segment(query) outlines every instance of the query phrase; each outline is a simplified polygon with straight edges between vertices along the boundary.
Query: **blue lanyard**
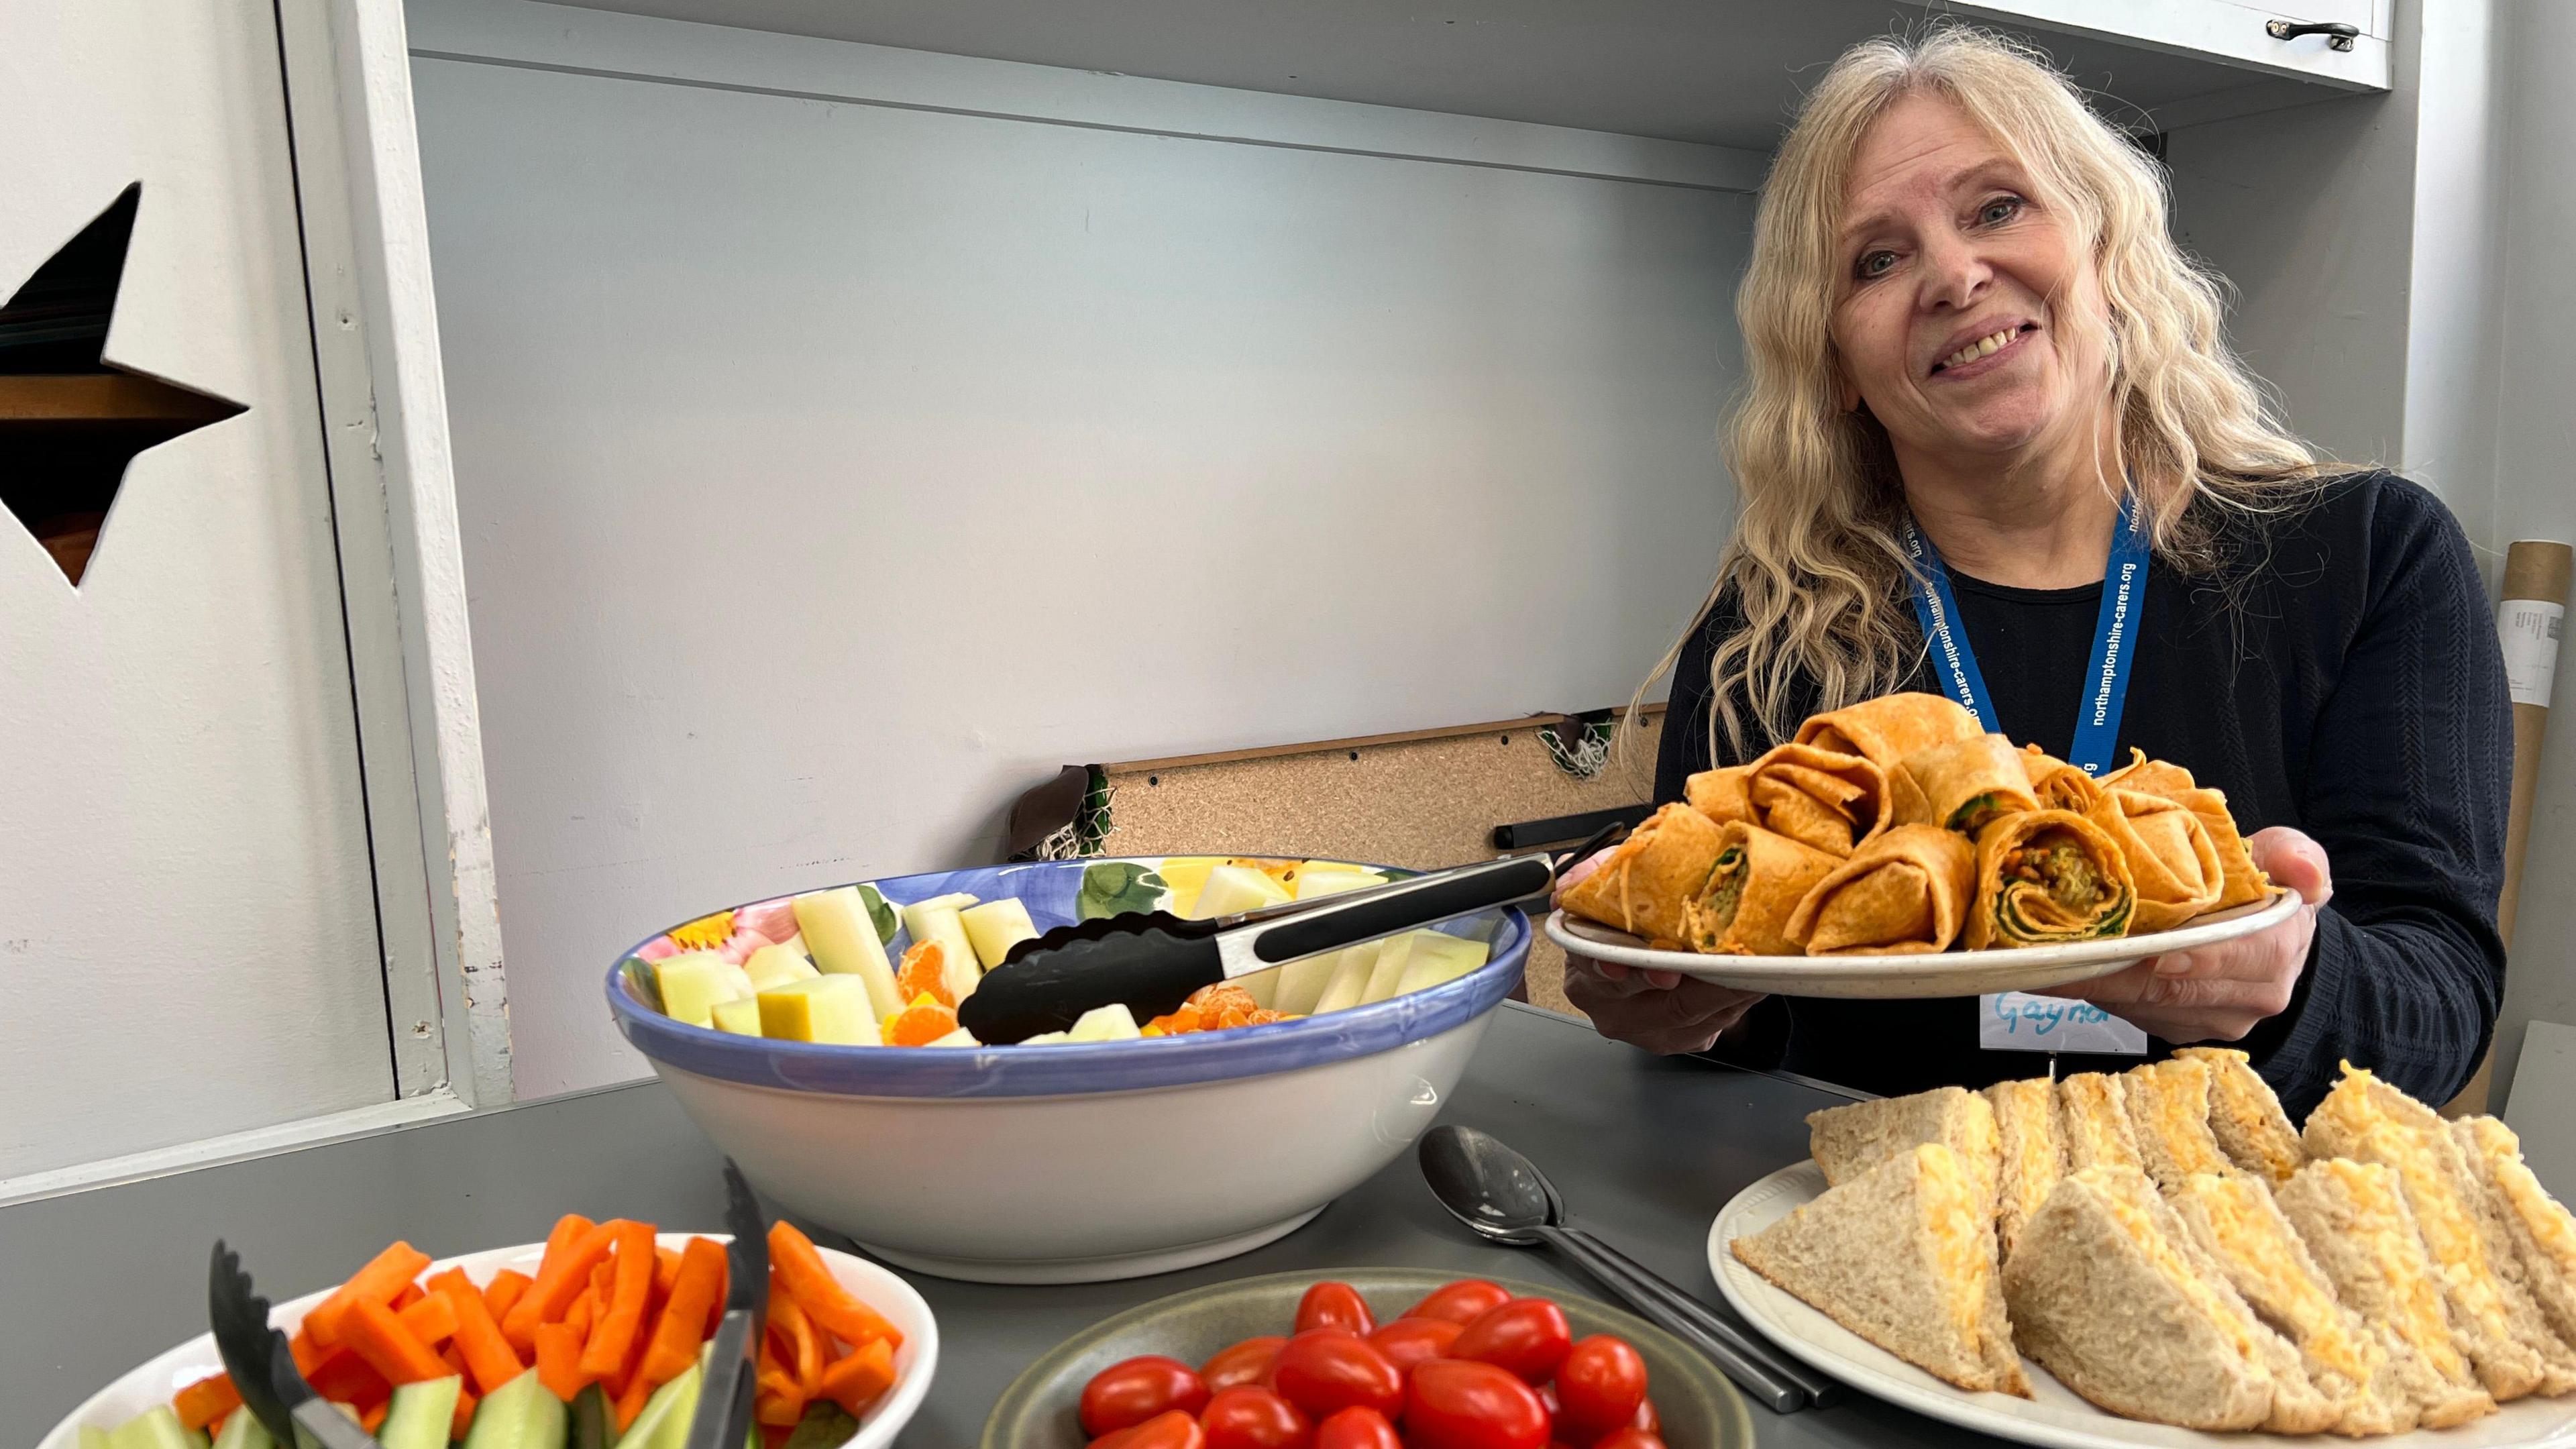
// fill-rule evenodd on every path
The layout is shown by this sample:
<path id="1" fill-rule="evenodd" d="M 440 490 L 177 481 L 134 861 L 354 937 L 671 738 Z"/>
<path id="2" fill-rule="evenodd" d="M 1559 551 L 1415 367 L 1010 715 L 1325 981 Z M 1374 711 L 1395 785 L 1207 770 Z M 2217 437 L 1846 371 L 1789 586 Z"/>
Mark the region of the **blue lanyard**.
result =
<path id="1" fill-rule="evenodd" d="M 2134 620 L 2143 608 L 2150 549 L 2137 526 L 2137 497 L 2130 493 L 2119 511 L 2105 578 L 2089 670 L 2091 686 L 2079 705 L 2069 762 L 2095 777 L 2112 768 L 2136 633 Z M 1964 629 L 1958 626 L 1958 609 L 1949 574 L 1938 552 L 1908 517 L 1903 526 L 1902 541 L 1916 567 L 1912 600 L 1936 668 L 1953 699 L 1977 715 L 1988 733 L 2001 730 Z"/>

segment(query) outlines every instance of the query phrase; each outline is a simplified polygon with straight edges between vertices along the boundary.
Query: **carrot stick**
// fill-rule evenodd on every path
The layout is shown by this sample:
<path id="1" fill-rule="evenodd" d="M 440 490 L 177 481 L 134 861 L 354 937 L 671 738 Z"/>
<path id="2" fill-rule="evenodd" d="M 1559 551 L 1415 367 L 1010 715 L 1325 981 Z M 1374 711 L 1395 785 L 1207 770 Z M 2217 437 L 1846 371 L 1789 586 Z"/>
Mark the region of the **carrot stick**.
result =
<path id="1" fill-rule="evenodd" d="M 399 1315 L 404 1310 L 421 1300 L 425 1295 L 424 1291 L 417 1282 L 407 1283 L 387 1306 Z"/>
<path id="2" fill-rule="evenodd" d="M 460 1387 L 451 1422 L 451 1442 L 460 1443 L 467 1438 L 479 1398 L 468 1388 Z"/>
<path id="3" fill-rule="evenodd" d="M 183 1426 L 190 1429 L 205 1428 L 243 1402 L 227 1374 L 218 1373 L 187 1385 L 173 1397 L 173 1407 Z"/>
<path id="4" fill-rule="evenodd" d="M 832 1275 L 809 1238 L 783 1218 L 774 1225 L 769 1235 L 773 1269 L 782 1276 L 798 1303 L 817 1325 L 855 1348 L 877 1339 L 888 1341 L 890 1347 L 900 1347 L 904 1337 L 888 1320 L 849 1294 Z"/>
<path id="5" fill-rule="evenodd" d="M 580 1373 L 579 1361 L 583 1344 L 583 1333 L 568 1324 L 541 1324 L 535 1330 L 536 1368 L 542 1385 L 557 1398 L 569 1404 L 590 1381 Z"/>
<path id="6" fill-rule="evenodd" d="M 755 1420 L 764 1424 L 794 1425 L 801 1418 L 809 1396 L 787 1368 L 765 1355 L 756 1378 Z"/>
<path id="7" fill-rule="evenodd" d="M 369 1434 L 373 1434 L 380 1427 L 389 1413 L 390 1405 L 389 1401 L 374 1405 L 362 1411 L 359 1421 L 360 1427 Z"/>
<path id="8" fill-rule="evenodd" d="M 575 1301 L 571 1311 L 564 1316 L 563 1323 L 575 1329 L 585 1344 L 595 1319 L 598 1300 L 594 1294 L 586 1293 Z"/>
<path id="9" fill-rule="evenodd" d="M 808 1398 L 813 1395 L 825 1364 L 825 1351 L 811 1319 L 785 1287 L 781 1275 L 772 1270 L 769 1325 L 787 1351 L 781 1362 Z"/>
<path id="10" fill-rule="evenodd" d="M 891 1347 L 884 1339 L 877 1339 L 855 1350 L 826 1369 L 822 1376 L 818 1396 L 831 1399 L 854 1416 L 860 1415 L 893 1384 L 895 1376 Z"/>
<path id="11" fill-rule="evenodd" d="M 622 1434 L 631 1426 L 651 1396 L 653 1388 L 640 1374 L 633 1377 L 613 1402 L 618 1430 Z"/>
<path id="12" fill-rule="evenodd" d="M 337 1344 L 341 1324 L 353 1304 L 364 1300 L 389 1305 L 431 1261 L 429 1257 L 404 1241 L 394 1242 L 347 1280 L 334 1293 L 305 1317 L 304 1327 L 323 1348 Z"/>
<path id="13" fill-rule="evenodd" d="M 344 1346 L 322 1351 L 312 1367 L 304 1373 L 316 1396 L 329 1401 L 364 1405 L 383 1401 L 390 1397 L 391 1387 L 382 1374 L 355 1352 Z"/>
<path id="14" fill-rule="evenodd" d="M 450 1340 L 457 1330 L 457 1315 L 452 1300 L 445 1294 L 428 1294 L 419 1301 L 396 1312 L 396 1316 L 401 1325 L 424 1345 L 434 1349 Z"/>
<path id="15" fill-rule="evenodd" d="M 523 1371 L 524 1365 L 505 1339 L 483 1296 L 459 1269 L 431 1281 L 450 1300 L 456 1312 L 457 1326 L 453 1347 L 464 1360 L 474 1385 L 487 1395 Z"/>
<path id="16" fill-rule="evenodd" d="M 419 1340 L 390 1308 L 371 1300 L 359 1300 L 345 1315 L 340 1328 L 345 1344 L 389 1382 L 394 1385 L 446 1377 L 447 1367 L 430 1347 Z"/>
<path id="17" fill-rule="evenodd" d="M 683 1261 L 681 1251 L 664 1246 L 656 1246 L 656 1265 L 653 1284 L 656 1295 L 666 1300 L 675 1284 Z"/>
<path id="18" fill-rule="evenodd" d="M 533 1330 L 538 1324 L 561 1320 L 588 1286 L 593 1268 L 607 1256 L 614 1242 L 617 1226 L 615 1222 L 593 1225 L 557 1250 L 551 1243 L 536 1278 L 501 1321 L 506 1339 L 523 1353 L 533 1346 Z"/>
<path id="19" fill-rule="evenodd" d="M 658 1383 L 676 1377 L 696 1360 L 712 1312 L 719 1304 L 728 1268 L 725 1247 L 707 1238 L 692 1238 L 680 1256 L 679 1270 L 641 1361 L 638 1375 Z"/>
<path id="20" fill-rule="evenodd" d="M 497 1326 L 532 1283 L 530 1276 L 513 1270 L 504 1269 L 496 1273 L 482 1291 L 486 1306 Z"/>

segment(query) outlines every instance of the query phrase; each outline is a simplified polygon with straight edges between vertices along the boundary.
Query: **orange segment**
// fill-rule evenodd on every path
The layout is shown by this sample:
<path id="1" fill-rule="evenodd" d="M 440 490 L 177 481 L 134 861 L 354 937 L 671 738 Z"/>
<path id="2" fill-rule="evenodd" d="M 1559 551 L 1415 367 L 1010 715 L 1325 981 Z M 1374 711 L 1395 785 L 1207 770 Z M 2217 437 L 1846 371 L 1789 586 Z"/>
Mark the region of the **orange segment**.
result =
<path id="1" fill-rule="evenodd" d="M 882 1035 L 885 1045 L 903 1047 L 925 1046 L 950 1034 L 958 1029 L 958 1019 L 953 1009 L 924 994 L 915 998 L 912 1004 L 884 1023 Z"/>
<path id="2" fill-rule="evenodd" d="M 912 945 L 902 956 L 897 981 L 899 997 L 908 1002 L 916 1002 L 926 994 L 940 1005 L 953 1008 L 956 1003 L 942 980 L 945 964 L 943 946 L 937 941 L 924 941 Z"/>

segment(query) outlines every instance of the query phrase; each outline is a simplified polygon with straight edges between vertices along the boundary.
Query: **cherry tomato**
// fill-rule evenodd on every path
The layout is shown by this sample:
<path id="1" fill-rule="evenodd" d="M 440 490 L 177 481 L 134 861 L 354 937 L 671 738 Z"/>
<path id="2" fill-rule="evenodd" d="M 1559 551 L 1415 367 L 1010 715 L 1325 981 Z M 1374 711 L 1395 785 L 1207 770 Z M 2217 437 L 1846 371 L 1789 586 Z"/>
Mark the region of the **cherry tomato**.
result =
<path id="1" fill-rule="evenodd" d="M 1571 1438 L 1588 1439 L 1634 1423 L 1646 1403 L 1648 1376 L 1644 1361 L 1630 1345 L 1611 1335 L 1592 1335 L 1572 1347 L 1555 1370 L 1561 1421 L 1572 1431 Z M 1654 1433 L 1656 1425 L 1637 1425 L 1642 1432 Z"/>
<path id="2" fill-rule="evenodd" d="M 1547 1413 L 1534 1388 L 1509 1371 L 1489 1363 L 1438 1358 L 1419 1365 L 1410 1377 L 1403 1414 L 1406 1440 L 1411 1449 L 1544 1449 L 1551 1436 Z"/>
<path id="3" fill-rule="evenodd" d="M 1368 1341 L 1402 1372 L 1410 1372 L 1418 1363 L 1431 1358 L 1452 1356 L 1451 1346 L 1463 1331 L 1462 1326 L 1449 1320 L 1407 1317 L 1395 1320 L 1370 1335 Z"/>
<path id="4" fill-rule="evenodd" d="M 1561 1419 L 1561 1403 L 1555 1386 L 1552 1382 L 1537 1385 L 1536 1389 L 1543 1406 L 1550 1416 L 1552 1426 Z"/>
<path id="5" fill-rule="evenodd" d="M 1493 1363 L 1534 1384 L 1549 1380 L 1571 1348 L 1571 1330 L 1561 1309 L 1543 1298 L 1513 1299 L 1490 1310 L 1466 1326 L 1450 1349 L 1450 1357 Z"/>
<path id="6" fill-rule="evenodd" d="M 1362 1338 L 1342 1330 L 1328 1328 L 1299 1333 L 1280 1349 L 1271 1374 L 1277 1393 L 1317 1420 L 1355 1404 L 1371 1407 L 1393 1418 L 1404 1402 L 1404 1377 L 1386 1357 Z"/>
<path id="7" fill-rule="evenodd" d="M 1279 1336 L 1260 1336 L 1238 1342 L 1210 1357 L 1198 1372 L 1211 1393 L 1241 1384 L 1263 1385 L 1279 1349 L 1288 1340 Z"/>
<path id="8" fill-rule="evenodd" d="M 1435 1290 L 1403 1316 L 1442 1319 L 1464 1325 L 1490 1310 L 1510 1300 L 1511 1293 L 1486 1280 L 1467 1279 L 1453 1282 Z"/>
<path id="9" fill-rule="evenodd" d="M 1317 1428 L 1313 1449 L 1403 1449 L 1402 1441 L 1388 1416 L 1372 1408 L 1354 1405 L 1340 1410 L 1325 1418 Z"/>
<path id="10" fill-rule="evenodd" d="M 1316 1433 L 1312 1422 L 1292 1404 L 1267 1388 L 1240 1384 L 1215 1393 L 1201 1412 L 1199 1420 L 1207 1438 L 1207 1449 L 1309 1449 Z"/>
<path id="11" fill-rule="evenodd" d="M 1659 1412 L 1650 1397 L 1641 1400 L 1636 1415 L 1631 1421 L 1632 1426 L 1651 1434 L 1659 1435 L 1661 1426 Z"/>
<path id="12" fill-rule="evenodd" d="M 1664 1443 L 1657 1434 L 1631 1426 L 1615 1429 L 1595 1442 L 1591 1449 L 1667 1449 Z"/>
<path id="13" fill-rule="evenodd" d="M 1207 1449 L 1206 1434 L 1188 1411 L 1173 1409 L 1138 1424 L 1092 1440 L 1088 1449 Z"/>
<path id="14" fill-rule="evenodd" d="M 1341 1328 L 1364 1338 L 1378 1326 L 1368 1306 L 1355 1289 L 1343 1282 L 1327 1280 L 1315 1283 L 1302 1297 L 1294 1318 L 1294 1332 L 1302 1333 L 1319 1328 Z"/>
<path id="15" fill-rule="evenodd" d="M 1178 1360 L 1156 1355 L 1131 1358 L 1104 1369 L 1086 1384 L 1080 1398 L 1079 1417 L 1085 1432 L 1096 1437 L 1141 1424 L 1169 1411 L 1179 1410 L 1193 1416 L 1208 1403 L 1209 1391 L 1197 1372 Z"/>

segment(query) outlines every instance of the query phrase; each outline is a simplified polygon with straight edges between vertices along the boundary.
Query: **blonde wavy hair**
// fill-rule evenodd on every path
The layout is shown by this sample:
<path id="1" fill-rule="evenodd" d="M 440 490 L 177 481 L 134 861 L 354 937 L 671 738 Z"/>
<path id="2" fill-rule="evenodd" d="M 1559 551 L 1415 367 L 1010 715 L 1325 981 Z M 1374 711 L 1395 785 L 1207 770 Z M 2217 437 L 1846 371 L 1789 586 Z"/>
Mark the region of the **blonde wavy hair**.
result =
<path id="1" fill-rule="evenodd" d="M 1805 99 L 1761 192 L 1750 261 L 1737 296 L 1747 375 L 1723 434 L 1743 509 L 1710 595 L 1636 696 L 1671 669 L 1724 595 L 1734 594 L 1744 626 L 1716 647 L 1711 663 L 1710 757 L 1721 727 L 1738 755 L 1750 754 L 1738 696 L 1769 740 L 1785 739 L 1799 723 L 1802 680 L 1815 688 L 1812 707 L 1826 710 L 1891 690 L 1923 649 L 1904 588 L 1909 564 L 1899 540 L 1904 500 L 1886 433 L 1865 410 L 1844 411 L 1830 322 L 1841 272 L 1838 241 L 1851 162 L 1871 124 L 1899 98 L 1930 92 L 1949 99 L 2024 165 L 2034 189 L 2090 247 L 2109 317 L 2104 338 L 2119 460 L 2140 497 L 2153 551 L 2187 573 L 2219 566 L 2213 522 L 2226 511 L 2272 513 L 2320 475 L 2310 448 L 2288 432 L 2222 334 L 2222 280 L 2183 254 L 2170 237 L 2165 179 L 2143 151 L 2091 110 L 2073 84 L 2040 53 L 1992 33 L 1945 23 L 1914 39 L 1876 38 L 1845 51 Z M 2097 319 L 2067 316 L 2060 325 L 2099 328 Z"/>

